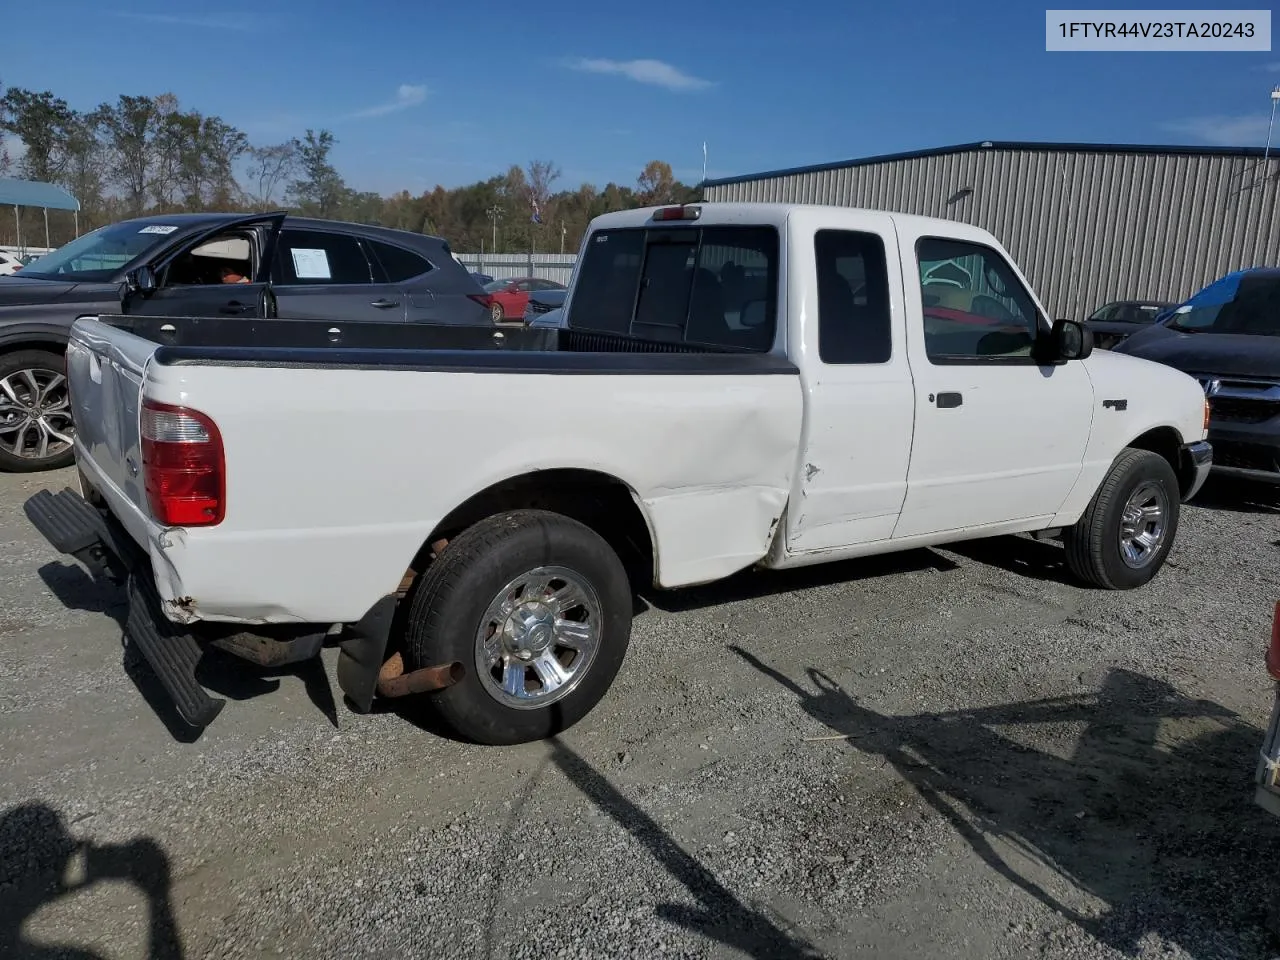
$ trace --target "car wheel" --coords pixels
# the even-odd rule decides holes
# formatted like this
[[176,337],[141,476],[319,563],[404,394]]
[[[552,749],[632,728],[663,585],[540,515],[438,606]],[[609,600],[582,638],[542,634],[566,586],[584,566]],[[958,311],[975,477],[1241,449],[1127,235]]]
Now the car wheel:
[[0,469],[9,472],[32,472],[62,468],[74,463],[73,437],[74,433],[64,356],[46,350],[22,350],[0,356]]
[[499,323],[504,321],[505,317],[505,312],[501,303],[495,302],[491,305],[491,318],[494,323]]
[[628,576],[618,555],[603,538],[585,525],[559,514],[540,510],[517,510],[484,519],[451,540],[416,583],[406,624],[405,653],[409,670],[457,661],[465,667],[464,679],[431,695],[438,712],[457,734],[490,745],[523,743],[549,737],[573,725],[593,709],[609,689],[623,662],[630,638],[633,601]]
[[1117,459],[1080,520],[1063,534],[1068,566],[1082,580],[1107,590],[1132,589],[1148,583],[1163,566],[1175,540],[1180,513],[1180,489],[1174,470],[1162,456],[1145,450],[1127,449]]

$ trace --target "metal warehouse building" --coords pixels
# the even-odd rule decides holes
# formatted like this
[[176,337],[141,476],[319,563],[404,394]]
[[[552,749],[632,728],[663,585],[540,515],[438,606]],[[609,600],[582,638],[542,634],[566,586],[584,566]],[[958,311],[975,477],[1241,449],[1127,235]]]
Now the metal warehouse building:
[[1257,265],[1280,265],[1280,226],[1277,222],[1277,159],[1264,160],[1262,149],[1000,142],[990,141],[707,181],[704,185],[705,201],[799,202],[863,207],[948,218],[978,225],[994,234],[1018,262],[1053,317],[1082,318],[1107,301],[1132,298],[1179,300],[1233,269]]

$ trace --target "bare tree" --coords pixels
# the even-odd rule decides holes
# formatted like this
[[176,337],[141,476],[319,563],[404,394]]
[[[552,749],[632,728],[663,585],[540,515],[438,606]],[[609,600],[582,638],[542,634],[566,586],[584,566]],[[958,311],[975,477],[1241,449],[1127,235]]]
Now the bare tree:
[[295,174],[298,162],[298,152],[295,140],[263,147],[250,147],[249,156],[248,177],[251,186],[249,193],[255,204],[263,208],[272,206],[276,190],[290,181]]
[[561,177],[561,170],[551,161],[534,161],[530,162],[527,172],[527,185],[531,202],[536,205],[539,210],[543,210],[551,196],[551,188],[555,181]]

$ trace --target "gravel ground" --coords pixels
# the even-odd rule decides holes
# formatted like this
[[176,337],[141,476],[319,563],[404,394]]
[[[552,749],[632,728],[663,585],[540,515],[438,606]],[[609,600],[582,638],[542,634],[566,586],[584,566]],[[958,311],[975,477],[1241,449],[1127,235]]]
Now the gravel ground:
[[143,668],[121,663],[120,598],[56,556],[24,521],[19,505],[33,491],[69,481],[61,474],[0,479],[0,957],[529,957],[1253,958],[1280,956],[1263,924],[1279,893],[1280,822],[1252,806],[1252,777],[1272,694],[1261,665],[1272,607],[1280,592],[1280,499],[1269,492],[1212,484],[1201,505],[1186,508],[1176,552],[1148,589],[1115,595],[1072,585],[1055,546],[1010,538],[780,575],[751,575],[698,591],[651,598],[616,687],[590,717],[556,741],[496,750],[451,741],[421,708],[356,716],[334,697],[332,648],[320,667],[275,674],[216,663],[208,683],[233,701],[199,740],[181,734]]

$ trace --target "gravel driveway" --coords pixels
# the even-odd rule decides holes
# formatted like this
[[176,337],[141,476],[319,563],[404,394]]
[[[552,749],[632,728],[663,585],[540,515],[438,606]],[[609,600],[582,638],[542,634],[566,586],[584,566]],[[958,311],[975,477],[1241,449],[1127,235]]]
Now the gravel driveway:
[[418,957],[1119,957],[1273,958],[1280,950],[1263,929],[1266,908],[1280,896],[1280,822],[1252,806],[1252,776],[1272,695],[1261,662],[1280,582],[1280,502],[1268,492],[1211,484],[1204,505],[1186,508],[1176,552],[1156,583],[1132,594],[1089,591],[1071,584],[1056,546],[1011,538],[797,572],[745,576],[711,588],[650,599],[616,688],[587,720],[556,741],[496,750],[450,741],[422,709],[352,715],[330,681],[336,650],[325,650],[324,665],[275,674],[214,661],[206,682],[233,702],[194,743],[169,717],[143,667],[122,664],[119,597],[55,555],[24,521],[19,505],[35,489],[68,483],[69,473],[0,480],[0,957]]

